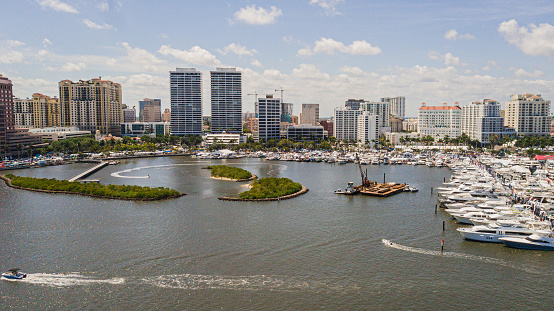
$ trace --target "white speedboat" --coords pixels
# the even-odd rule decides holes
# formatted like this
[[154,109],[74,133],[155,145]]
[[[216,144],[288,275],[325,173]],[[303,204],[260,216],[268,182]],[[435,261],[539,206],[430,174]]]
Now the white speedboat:
[[510,237],[514,237],[523,238],[532,235],[534,231],[525,227],[517,226],[510,227],[508,226],[499,226],[494,224],[490,224],[486,226],[476,226],[469,228],[457,228],[457,230],[465,239],[483,242],[502,243],[503,241],[499,238]]
[[2,273],[2,277],[7,279],[14,280],[20,280],[27,277],[27,274],[20,271],[21,270],[17,268],[15,269],[10,269],[8,272]]
[[554,251],[554,232],[550,231],[538,231],[530,236],[524,237],[505,237],[500,239],[505,245],[509,247],[522,249],[533,250],[545,250]]

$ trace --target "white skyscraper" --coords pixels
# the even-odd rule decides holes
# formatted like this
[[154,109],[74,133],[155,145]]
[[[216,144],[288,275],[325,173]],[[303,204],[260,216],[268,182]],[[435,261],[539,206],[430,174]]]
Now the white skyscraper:
[[401,96],[396,96],[398,97],[389,97],[381,98],[381,102],[389,102],[390,104],[390,114],[397,118],[404,119],[405,117],[405,97]]
[[220,133],[224,131],[228,133],[242,133],[242,83],[241,72],[236,70],[236,68],[218,68],[214,71],[211,71],[211,104],[212,124],[211,128],[213,133]]
[[520,94],[511,96],[512,100],[506,103],[504,123],[505,126],[515,129],[517,135],[531,135],[550,136],[550,116],[549,118],[551,100],[543,100],[540,94]]
[[466,133],[471,139],[477,140],[488,145],[490,137],[494,134],[501,138],[504,129],[503,122],[504,118],[500,117],[500,104],[496,100],[486,99],[482,102],[477,101],[462,107],[462,114],[461,119],[462,133]]
[[364,111],[361,115],[357,116],[357,139],[358,143],[363,144],[367,144],[373,146],[375,142],[379,140],[379,116],[366,111]]
[[256,116],[258,119],[258,130],[255,136],[258,140],[263,139],[267,142],[267,141],[271,139],[280,140],[280,133],[281,107],[280,99],[276,98],[273,98],[273,95],[266,95],[266,98],[258,98],[258,102],[256,102],[255,108],[256,112]]
[[362,110],[367,111],[375,115],[379,115],[379,123],[380,125],[379,134],[386,132],[385,128],[389,128],[390,120],[390,102],[375,102],[367,101],[362,104]]
[[363,110],[360,109],[356,110],[349,109],[346,107],[334,108],[334,124],[333,133],[334,137],[338,140],[357,140],[357,117],[363,113]]
[[171,118],[170,130],[171,134],[183,136],[188,134],[197,135],[202,135],[202,80],[201,73],[194,68],[176,68],[176,71],[170,71],[170,92]]

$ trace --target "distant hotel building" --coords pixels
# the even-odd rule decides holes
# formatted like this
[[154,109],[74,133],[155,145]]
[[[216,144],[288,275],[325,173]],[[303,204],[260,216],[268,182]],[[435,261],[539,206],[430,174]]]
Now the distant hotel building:
[[69,80],[64,80],[59,83],[60,97],[59,95],[61,118],[61,125],[65,127],[75,126],[82,130],[94,132],[99,130],[101,134],[109,134],[120,137],[121,131],[120,125],[122,120],[122,96],[121,85],[110,81],[98,78],[85,81],[73,82]]
[[363,113],[363,110],[360,109],[356,110],[349,109],[346,107],[334,108],[334,129],[333,136],[338,140],[357,140],[357,117]]
[[481,102],[477,101],[462,107],[462,114],[461,119],[462,133],[466,133],[471,139],[480,141],[482,143],[488,144],[490,141],[490,137],[494,134],[501,138],[504,132],[504,121],[500,114],[500,103],[491,99],[486,99]]
[[285,122],[292,123],[293,105],[292,103],[281,103],[281,122]]
[[241,120],[242,114],[242,79],[241,72],[236,70],[236,68],[219,68],[210,72],[211,78],[211,95],[212,133],[220,133],[224,132],[231,133],[242,133],[242,124]]
[[549,118],[551,100],[543,100],[540,94],[521,94],[511,96],[511,101],[507,102],[505,106],[505,112],[504,125],[514,129],[517,135],[531,135],[550,136],[550,116]]
[[300,124],[309,124],[315,126],[319,125],[319,104],[302,104],[302,111],[300,115]]
[[462,110],[459,105],[449,106],[446,103],[442,106],[427,106],[424,102],[418,110],[418,131],[421,135],[425,136],[429,135],[436,139],[442,138],[447,135],[450,138],[455,138],[461,135],[461,114]]
[[202,135],[202,78],[201,73],[194,68],[176,68],[176,71],[170,71],[170,99],[171,113],[170,117],[171,121],[170,130],[171,134],[183,136],[188,134],[195,135]]
[[35,128],[58,127],[60,126],[60,107],[58,99],[47,96],[39,93],[34,93],[32,99],[14,99],[14,119],[16,127],[25,128]]
[[395,117],[397,118],[404,119],[405,117],[405,97],[401,96],[397,96],[399,97],[387,97],[381,98],[381,102],[386,102],[390,103],[390,114]]
[[308,141],[315,141],[326,138],[328,134],[328,132],[324,130],[322,126],[315,126],[308,124],[302,124],[298,125],[291,126],[286,128],[286,135],[287,139],[297,142]]
[[405,118],[402,124],[402,127],[403,131],[410,132],[417,132],[418,128],[418,118]]
[[169,108],[165,108],[164,112],[162,114],[162,122],[167,122],[168,124],[171,120],[171,112]]
[[139,122],[161,122],[161,99],[150,99],[146,98],[139,102]]

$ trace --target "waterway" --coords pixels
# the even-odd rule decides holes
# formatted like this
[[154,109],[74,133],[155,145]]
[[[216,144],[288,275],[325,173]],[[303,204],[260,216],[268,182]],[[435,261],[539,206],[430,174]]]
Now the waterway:
[[[333,195],[334,190],[345,187],[348,180],[359,184],[360,175],[355,164],[304,163],[267,161],[259,159],[203,160],[186,157],[122,160],[120,165],[107,167],[89,177],[105,184],[129,184],[170,187],[187,194],[181,198],[158,202],[129,202],[77,196],[37,193],[9,188],[0,183],[0,269],[19,267],[30,274],[26,281],[0,281],[0,304],[3,309],[78,310],[118,309],[125,310],[274,310],[432,309],[453,310],[465,309],[542,310],[552,309],[554,303],[552,286],[554,253],[511,249],[503,246],[464,241],[454,229],[459,226],[441,210],[435,215],[436,193],[431,193],[451,172],[446,168],[429,168],[425,166],[365,166],[371,180],[382,182],[384,173],[387,181],[406,182],[421,189],[416,193],[403,193],[387,198]],[[218,197],[236,195],[245,189],[242,183],[210,179],[208,170],[201,168],[210,164],[227,164],[244,168],[261,177],[273,176],[290,178],[310,188],[309,193],[293,199],[266,203],[218,201]],[[15,171],[18,175],[68,179],[95,164],[76,164]],[[439,252],[442,237],[445,242],[444,253]],[[383,238],[396,243],[391,246],[383,243]],[[442,231],[442,221],[446,220],[446,231]]]

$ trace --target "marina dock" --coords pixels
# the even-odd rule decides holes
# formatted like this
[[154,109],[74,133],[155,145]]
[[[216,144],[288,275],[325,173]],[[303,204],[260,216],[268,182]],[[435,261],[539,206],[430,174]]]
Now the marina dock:
[[73,182],[83,178],[87,177],[101,169],[110,164],[108,163],[110,162],[102,161],[97,165],[86,171],[68,180],[68,181]]

